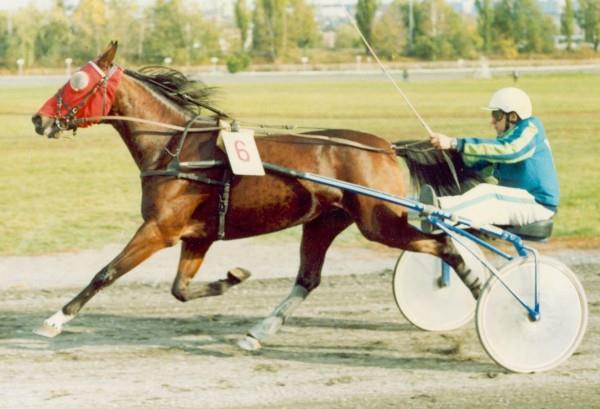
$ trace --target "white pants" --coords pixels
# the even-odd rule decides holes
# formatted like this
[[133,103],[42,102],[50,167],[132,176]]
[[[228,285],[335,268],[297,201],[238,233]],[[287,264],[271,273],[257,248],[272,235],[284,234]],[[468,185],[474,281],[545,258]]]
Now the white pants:
[[538,221],[550,219],[554,214],[554,212],[536,202],[533,196],[524,189],[512,188],[490,184],[479,184],[472,189],[461,195],[440,197],[440,207],[456,215],[470,220],[475,225],[493,224],[503,226],[509,225],[514,226],[525,225]]

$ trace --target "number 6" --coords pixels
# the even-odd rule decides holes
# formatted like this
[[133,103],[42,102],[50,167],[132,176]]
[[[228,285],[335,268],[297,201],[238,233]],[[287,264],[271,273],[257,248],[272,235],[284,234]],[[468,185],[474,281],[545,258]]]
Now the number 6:
[[246,162],[250,160],[250,153],[245,149],[244,149],[246,145],[245,144],[244,142],[240,140],[236,140],[234,144],[237,156],[239,159]]

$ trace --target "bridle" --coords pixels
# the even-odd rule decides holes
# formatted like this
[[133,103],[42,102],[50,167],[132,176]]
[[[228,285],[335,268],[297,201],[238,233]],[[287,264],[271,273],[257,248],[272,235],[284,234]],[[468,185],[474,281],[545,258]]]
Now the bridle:
[[[107,114],[107,91],[108,83],[113,75],[120,67],[113,64],[106,74],[92,61],[88,62],[100,76],[100,79],[88,90],[80,101],[72,106],[66,101],[64,96],[65,90],[69,83],[69,81],[59,89],[55,95],[57,112],[53,119],[53,125],[61,131],[70,130],[75,134],[78,127],[85,123],[93,122],[92,118],[76,118],[79,111],[87,106],[93,96],[98,92],[102,92],[102,96],[101,117]],[[63,110],[67,110],[65,114],[62,114]]]

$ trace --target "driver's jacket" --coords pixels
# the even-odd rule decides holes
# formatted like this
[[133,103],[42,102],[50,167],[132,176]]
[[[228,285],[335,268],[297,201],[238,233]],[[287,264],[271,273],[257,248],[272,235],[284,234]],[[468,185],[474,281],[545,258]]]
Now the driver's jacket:
[[495,139],[470,137],[458,138],[457,149],[461,154],[466,165],[481,169],[493,164],[493,175],[501,186],[520,188],[526,190],[534,196],[536,201],[551,210],[556,211],[559,203],[559,185],[550,145],[546,137],[543,126],[538,118],[532,117],[520,121],[513,127]]

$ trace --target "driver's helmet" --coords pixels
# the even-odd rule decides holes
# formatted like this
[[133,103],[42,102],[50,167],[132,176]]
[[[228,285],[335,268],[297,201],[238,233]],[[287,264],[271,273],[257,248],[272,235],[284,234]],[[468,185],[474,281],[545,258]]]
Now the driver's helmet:
[[506,87],[499,90],[493,94],[488,105],[485,109],[493,111],[496,110],[500,110],[506,113],[514,112],[518,114],[521,119],[526,119],[532,116],[532,104],[528,95],[521,89],[514,87]]

